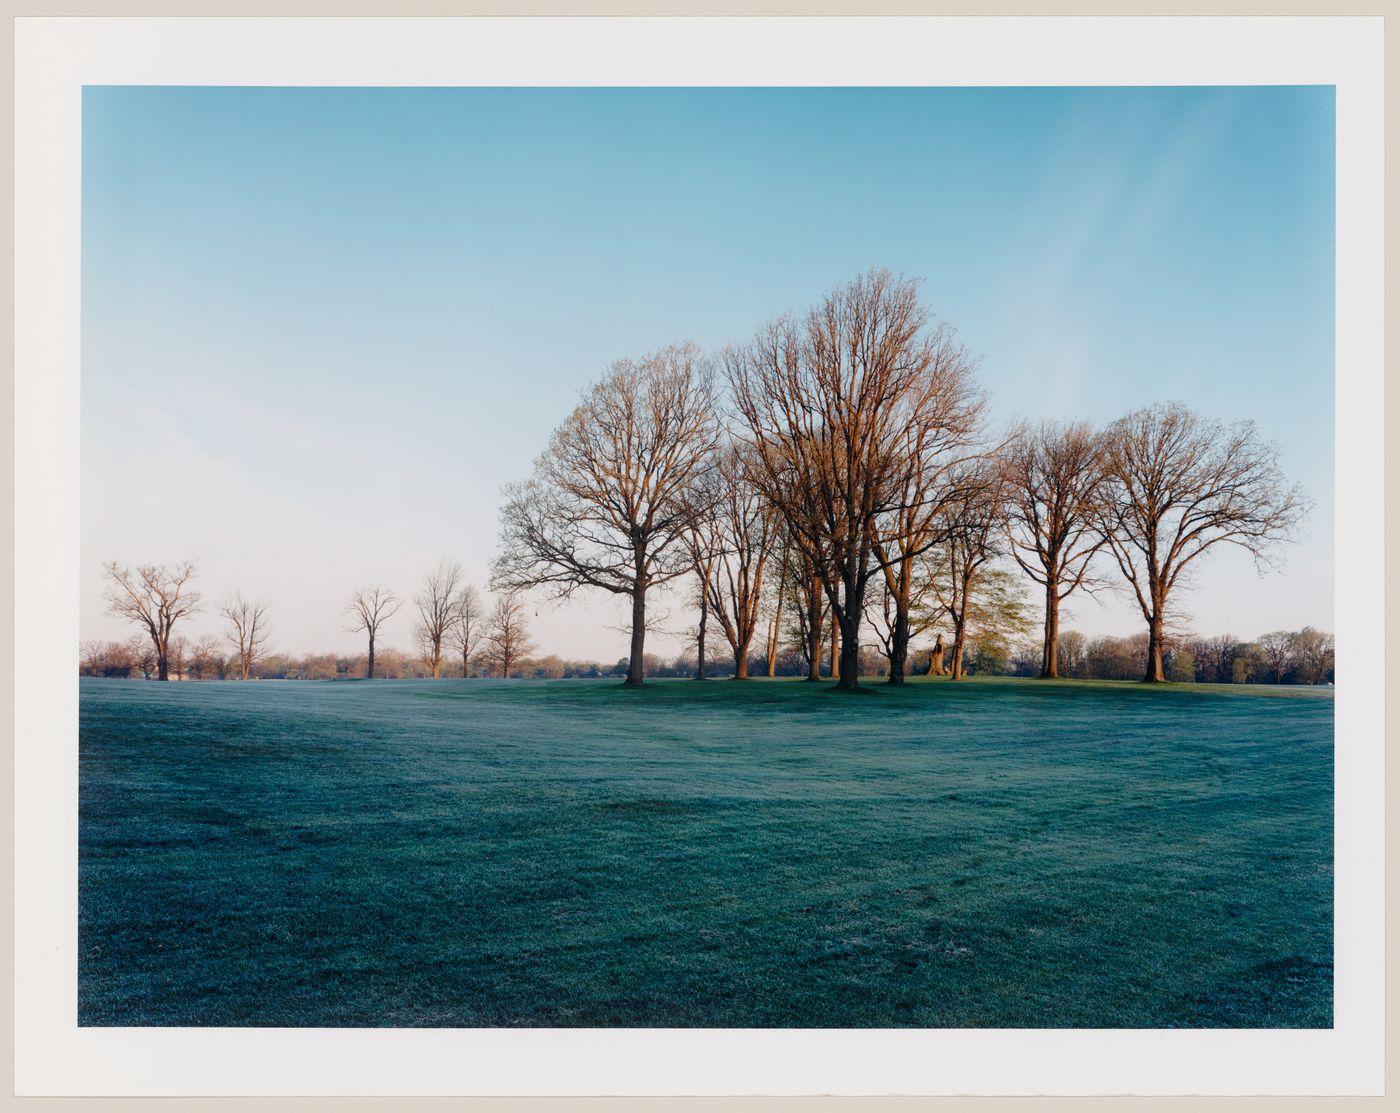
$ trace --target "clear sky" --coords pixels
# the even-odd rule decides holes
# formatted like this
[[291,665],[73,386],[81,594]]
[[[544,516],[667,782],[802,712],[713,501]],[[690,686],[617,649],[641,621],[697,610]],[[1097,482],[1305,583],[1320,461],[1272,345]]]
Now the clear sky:
[[[299,89],[89,87],[83,101],[82,638],[127,637],[132,630],[104,613],[100,565],[197,558],[208,603],[236,588],[270,601],[274,651],[356,650],[341,610],[352,587],[382,582],[408,597],[440,555],[459,559],[480,589],[495,551],[500,484],[523,476],[584,385],[613,361],[688,338],[713,351],[876,265],[923,279],[925,300],[976,354],[998,418],[1083,418],[1102,424],[1139,405],[1175,399],[1222,420],[1252,419],[1281,447],[1283,468],[1317,501],[1302,543],[1287,548],[1282,569],[1259,578],[1246,554],[1222,549],[1205,558],[1183,603],[1197,632],[1253,636],[1273,628],[1332,627],[1334,98],[1331,87],[1084,89]],[[606,599],[532,614],[539,651],[610,660],[626,654],[625,614]],[[1141,624],[1127,600],[1074,601],[1067,625],[1092,633],[1135,633]],[[410,648],[408,607],[385,630],[386,643]],[[211,605],[184,630],[191,637],[220,630]],[[692,618],[674,598],[669,625],[679,633]],[[649,639],[649,651],[679,652],[679,637]]]

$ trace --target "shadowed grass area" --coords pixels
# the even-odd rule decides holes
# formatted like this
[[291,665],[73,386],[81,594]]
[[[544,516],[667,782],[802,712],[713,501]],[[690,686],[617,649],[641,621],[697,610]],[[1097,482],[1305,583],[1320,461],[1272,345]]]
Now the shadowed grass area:
[[864,699],[798,681],[658,682],[633,691],[605,681],[155,684],[83,680],[81,692],[79,1022],[96,1025],[1329,1027],[1332,1003],[1332,701],[1330,691],[1017,680],[917,681],[898,691],[873,682]]

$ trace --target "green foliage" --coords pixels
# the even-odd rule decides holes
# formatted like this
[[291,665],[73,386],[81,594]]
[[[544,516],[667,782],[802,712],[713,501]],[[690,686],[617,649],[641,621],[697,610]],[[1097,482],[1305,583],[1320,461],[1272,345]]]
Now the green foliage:
[[1179,683],[1194,683],[1196,679],[1196,666],[1194,658],[1190,650],[1183,646],[1172,651],[1165,666],[1165,674],[1167,681]]

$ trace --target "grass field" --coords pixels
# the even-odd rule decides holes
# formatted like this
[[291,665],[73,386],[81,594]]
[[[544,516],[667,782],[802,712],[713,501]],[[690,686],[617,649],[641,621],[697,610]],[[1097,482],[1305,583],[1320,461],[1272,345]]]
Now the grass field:
[[157,683],[81,681],[79,1022],[85,1025],[935,1027],[1330,1027],[1332,1004],[1332,697],[1326,692],[1005,681],[925,682],[851,697],[799,682],[660,682],[629,692],[610,682]]

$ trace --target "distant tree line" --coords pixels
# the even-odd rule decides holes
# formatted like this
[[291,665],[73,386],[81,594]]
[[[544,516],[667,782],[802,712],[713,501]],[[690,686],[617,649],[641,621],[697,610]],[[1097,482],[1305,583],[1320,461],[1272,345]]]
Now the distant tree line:
[[562,675],[609,675],[610,666],[592,662],[566,662],[554,656],[532,664],[525,604],[516,592],[500,595],[488,611],[483,596],[463,578],[461,565],[444,558],[425,574],[421,589],[412,597],[416,654],[407,654],[378,644],[385,623],[402,609],[403,601],[383,585],[354,590],[346,604],[347,632],[364,632],[368,651],[360,656],[313,654],[298,658],[270,652],[269,605],[234,591],[215,608],[225,624],[225,636],[207,635],[195,643],[173,633],[176,622],[202,610],[202,597],[192,589],[196,562],[128,568],[111,561],[105,567],[109,612],[137,623],[144,630],[125,642],[86,642],[79,651],[82,675],[186,680],[227,679],[439,678],[445,675],[506,677],[532,675],[534,665]]
[[[691,343],[611,366],[554,432],[527,478],[504,487],[500,552],[491,569],[491,603],[446,558],[429,571],[410,601],[379,585],[357,590],[347,603],[348,628],[365,635],[364,676],[534,675],[525,593],[563,600],[585,589],[622,599],[631,617],[625,684],[663,675],[833,677],[844,690],[873,675],[899,685],[913,672],[961,678],[972,673],[1251,682],[1321,675],[1316,631],[1270,634],[1248,643],[1184,637],[1178,599],[1199,558],[1219,544],[1244,548],[1262,569],[1278,543],[1292,538],[1309,505],[1252,423],[1221,424],[1171,402],[1139,409],[1098,430],[1082,422],[991,425],[974,358],[919,300],[917,284],[877,269],[833,291],[805,314],[780,316],[712,359]],[[191,561],[176,566],[106,567],[111,611],[142,626],[158,679],[187,673],[172,627],[200,607]],[[263,676],[275,660],[288,676],[328,670],[324,657],[292,662],[268,653],[267,605],[235,594],[220,604],[229,656],[220,675]],[[1142,638],[1084,640],[1059,626],[1062,607],[1073,595],[1119,590],[1135,602],[1144,626]],[[657,592],[678,588],[694,610],[693,649],[667,661],[645,651]],[[382,626],[407,605],[414,620],[415,655],[381,648]],[[593,664],[544,658],[561,676]],[[336,675],[358,673],[361,665],[337,657]],[[208,652],[199,658],[201,676],[214,667]],[[725,649],[723,666],[709,660],[717,644]]]
[[[1334,680],[1334,643],[1331,635],[1309,627],[1297,632],[1274,632],[1244,643],[1231,636],[1185,639],[1173,644],[1165,656],[1166,677],[1174,682],[1326,685]],[[1147,635],[1088,637],[1068,629],[1060,634],[1061,676],[1076,679],[1137,680]],[[348,680],[368,678],[368,654],[307,654],[299,656],[275,653],[255,661],[250,678],[273,680]],[[79,671],[82,676],[153,680],[157,658],[148,642],[139,636],[123,641],[88,641],[81,646]],[[177,680],[225,680],[241,678],[238,658],[218,637],[207,637],[194,644],[179,636],[172,641],[170,677]],[[994,639],[976,639],[970,644],[966,659],[966,675],[1037,676],[1040,665],[1040,644],[1026,641],[1016,645]],[[622,679],[628,675],[630,662],[624,657],[611,664],[546,655],[514,663],[509,676],[524,679]],[[381,679],[431,679],[431,666],[417,655],[389,648],[379,650],[374,675]],[[646,678],[687,678],[695,676],[699,660],[693,649],[670,657],[648,653],[642,663]],[[789,645],[774,658],[772,676],[805,677],[809,671],[805,655]],[[879,678],[888,676],[888,659],[882,652],[863,647],[860,662],[862,676]],[[472,660],[465,675],[474,678],[501,675],[488,660]],[[732,661],[708,661],[707,677],[732,677]],[[932,652],[926,648],[911,658],[914,673],[927,673],[932,663]],[[748,669],[754,676],[767,672],[770,660],[763,654],[749,658]],[[829,678],[829,662],[821,661],[818,675]]]

